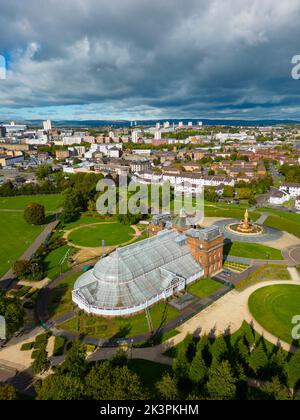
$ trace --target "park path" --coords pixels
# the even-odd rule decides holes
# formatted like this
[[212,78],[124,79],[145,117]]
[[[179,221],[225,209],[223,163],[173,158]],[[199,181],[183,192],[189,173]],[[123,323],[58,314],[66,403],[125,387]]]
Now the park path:
[[[57,226],[60,222],[56,220],[47,225],[45,228],[34,241],[27,249],[19,259],[22,260],[29,260],[38,249],[46,240],[48,237]],[[2,288],[7,289],[10,285],[14,277],[12,269],[11,269],[1,278],[0,283],[0,288]]]

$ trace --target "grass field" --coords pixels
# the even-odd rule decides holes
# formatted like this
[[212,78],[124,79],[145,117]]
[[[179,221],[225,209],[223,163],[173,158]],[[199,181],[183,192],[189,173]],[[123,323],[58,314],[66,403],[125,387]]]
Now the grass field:
[[268,213],[274,214],[274,215],[279,217],[284,218],[293,222],[299,223],[300,225],[300,214],[288,212],[289,211],[284,211],[268,208],[259,208],[258,211]]
[[188,287],[188,292],[193,294],[201,298],[201,299],[209,297],[211,295],[222,288],[223,286],[219,283],[211,279],[201,279],[199,280]]
[[283,257],[281,251],[264,245],[252,243],[235,242],[225,245],[224,250],[225,255],[254,259],[271,260],[283,260]]
[[268,331],[285,342],[292,343],[292,331],[293,327],[292,320],[295,315],[299,314],[300,302],[300,287],[292,285],[277,285],[275,286],[265,287],[256,291],[255,293],[250,296],[249,303],[249,307],[250,311],[258,323]]
[[261,267],[251,274],[246,278],[239,283],[236,287],[237,290],[243,290],[253,285],[264,281],[275,280],[292,280],[286,266],[277,265],[273,265],[269,264],[271,265],[266,265]]
[[102,224],[84,227],[83,227],[72,232],[69,236],[69,240],[76,245],[87,247],[101,247],[102,240],[106,241],[105,242],[105,246],[113,246],[125,243],[132,239],[134,235],[134,230],[129,226],[117,223],[111,223],[107,224]]
[[73,286],[75,282],[82,273],[76,273],[69,277],[55,289],[51,292],[51,296],[48,309],[50,317],[54,317],[55,318],[63,314],[72,310],[73,309],[72,296],[71,294]]
[[16,212],[9,212],[1,211],[0,215],[1,219],[0,230],[0,276],[3,276],[13,264],[26,250],[44,228],[44,226],[33,226],[28,224],[24,219],[22,213]]
[[68,269],[68,258],[66,258],[66,259],[62,265],[61,267],[61,264],[62,260],[68,251],[69,251],[69,256],[72,255],[72,249],[70,246],[66,245],[57,249],[56,249],[48,254],[44,260],[45,268],[46,272],[46,276],[51,279],[55,279],[59,274],[67,271]]
[[35,202],[44,205],[47,212],[53,212],[59,209],[61,205],[62,197],[60,194],[55,194],[51,195],[38,195],[28,196],[6,197],[0,197],[0,209],[15,210],[24,210],[26,206],[30,203]]
[[[97,338],[125,338],[138,335],[144,333],[149,333],[149,330],[145,314],[144,312],[129,318],[104,318],[86,315],[85,313],[82,313],[78,316],[60,325],[59,328],[76,333],[89,335],[89,336]],[[157,329],[161,327],[171,320],[179,316],[179,312],[165,303],[159,303],[151,308],[150,311],[152,322],[155,329]]]
[[296,237],[300,238],[300,223],[293,221],[283,217],[275,216],[269,216],[263,225],[280,230],[285,231],[296,236]]
[[[245,211],[244,207],[243,209],[234,207],[230,208],[228,208],[226,204],[224,207],[218,206],[217,207],[213,206],[205,206],[205,217],[216,217],[234,219],[238,219],[240,220],[244,218]],[[251,221],[256,221],[260,217],[260,213],[256,212],[251,212],[249,213]]]
[[115,216],[111,216],[104,218],[99,217],[98,213],[94,212],[96,213],[83,213],[81,217],[77,220],[74,222],[69,223],[65,225],[65,230],[71,230],[81,226],[86,225],[97,223],[117,222],[117,218]]

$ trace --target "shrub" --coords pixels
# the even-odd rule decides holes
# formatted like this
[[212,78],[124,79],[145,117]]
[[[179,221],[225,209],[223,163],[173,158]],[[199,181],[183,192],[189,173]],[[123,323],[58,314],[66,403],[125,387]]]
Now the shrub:
[[29,342],[31,343],[26,343],[21,346],[21,351],[28,351],[32,350],[34,346],[34,342]]
[[66,338],[62,336],[57,336],[56,338],[55,336],[54,350],[53,355],[56,356],[61,356],[63,353],[66,340]]

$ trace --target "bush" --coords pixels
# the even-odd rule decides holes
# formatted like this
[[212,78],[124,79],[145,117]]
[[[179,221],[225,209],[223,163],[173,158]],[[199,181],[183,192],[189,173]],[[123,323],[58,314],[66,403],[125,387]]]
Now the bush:
[[21,346],[21,351],[28,351],[32,350],[34,346],[34,342],[29,342],[31,343],[26,343]]
[[66,340],[66,338],[62,336],[57,336],[56,338],[55,336],[54,350],[53,355],[56,356],[61,356],[63,353]]

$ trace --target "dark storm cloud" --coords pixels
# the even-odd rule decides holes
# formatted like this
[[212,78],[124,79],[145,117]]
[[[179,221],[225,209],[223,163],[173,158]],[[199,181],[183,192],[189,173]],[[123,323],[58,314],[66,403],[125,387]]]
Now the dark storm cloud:
[[152,0],[33,0],[4,2],[0,0],[0,52],[6,50],[10,51],[11,61],[7,80],[0,84],[0,111],[33,108],[39,114],[42,107],[70,106],[74,115],[105,117],[200,116],[223,117],[300,117],[300,83],[291,79],[291,57],[300,53],[300,0],[284,0],[278,3],[271,0]]

